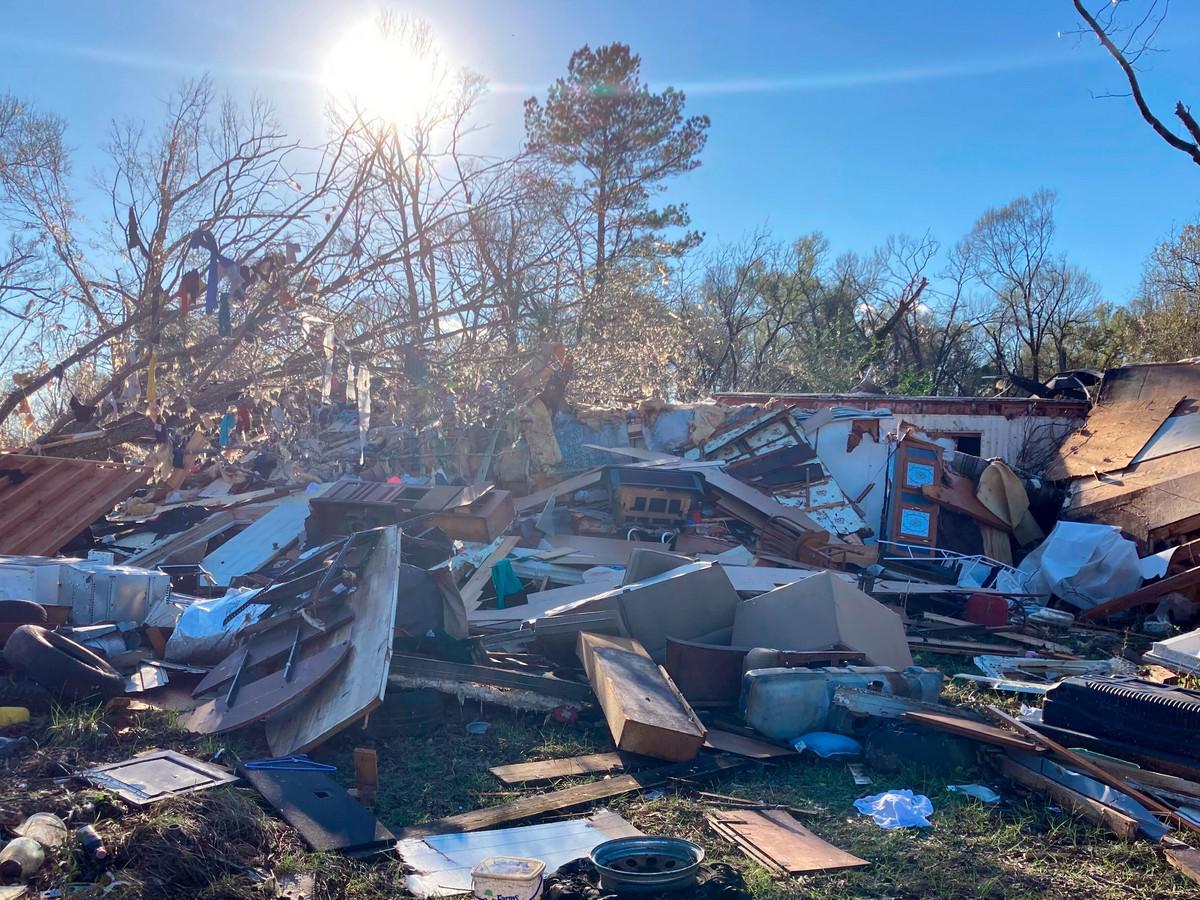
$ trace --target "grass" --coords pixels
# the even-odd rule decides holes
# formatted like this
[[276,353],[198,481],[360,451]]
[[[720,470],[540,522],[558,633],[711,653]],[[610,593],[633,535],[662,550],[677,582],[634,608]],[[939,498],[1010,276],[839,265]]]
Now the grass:
[[[791,760],[739,770],[715,785],[720,793],[818,810],[801,821],[822,838],[871,862],[868,867],[784,880],[759,867],[710,830],[704,817],[711,808],[687,791],[616,797],[607,804],[643,831],[687,837],[704,846],[711,860],[732,864],[744,873],[756,900],[882,898],[1100,898],[1181,900],[1197,896],[1197,886],[1161,861],[1147,841],[1128,844],[1054,808],[1044,797],[1019,793],[984,766],[954,771],[909,767],[889,774],[868,766],[873,785],[855,786],[844,764]],[[228,787],[170,800],[142,810],[125,810],[97,791],[78,792],[53,782],[62,769],[118,760],[151,747],[168,747],[206,759],[219,749],[245,759],[268,755],[259,732],[202,738],[182,732],[175,716],[149,711],[118,717],[93,706],[59,708],[33,726],[39,748],[5,776],[12,790],[0,790],[0,804],[27,813],[43,808],[64,815],[85,800],[95,803],[97,827],[115,854],[107,873],[63,856],[45,870],[36,887],[43,889],[80,883],[71,896],[126,898],[185,896],[195,900],[248,900],[270,895],[262,880],[307,872],[316,875],[319,897],[379,900],[404,896],[402,865],[394,859],[369,864],[313,852],[247,787]],[[354,783],[353,748],[372,747],[378,751],[380,775],[376,814],[391,830],[585,780],[573,779],[528,789],[503,787],[487,770],[494,765],[612,750],[607,727],[595,716],[565,727],[542,716],[446,700],[446,721],[422,736],[352,727],[313,755],[338,767],[334,777],[348,787]],[[852,808],[853,799],[890,788],[909,788],[932,798],[932,829],[884,831]],[[948,783],[987,783],[1004,796],[994,808],[946,790]],[[950,687],[947,696],[978,707],[1004,698],[970,688]],[[968,658],[922,659],[953,671],[970,668]],[[465,723],[483,718],[492,724],[485,736],[468,736]],[[934,743],[929,744],[934,764],[942,761]]]

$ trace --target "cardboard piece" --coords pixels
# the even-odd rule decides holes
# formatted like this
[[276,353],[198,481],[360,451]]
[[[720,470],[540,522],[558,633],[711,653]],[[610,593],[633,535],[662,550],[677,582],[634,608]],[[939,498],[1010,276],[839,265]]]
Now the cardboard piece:
[[723,567],[712,563],[696,562],[670,569],[652,577],[620,588],[619,605],[621,620],[626,633],[638,640],[656,662],[665,662],[667,637],[713,643],[727,641],[740,600]]
[[672,761],[684,762],[695,758],[705,741],[705,730],[683,697],[637,641],[582,632],[579,636],[577,652],[604,713],[615,743],[619,750]]
[[690,557],[666,551],[639,547],[631,552],[621,584],[628,585],[692,563],[694,561]]
[[902,669],[913,664],[902,620],[899,616],[852,585],[828,572],[822,572],[798,582],[783,586],[741,603],[736,608],[732,644],[736,646],[763,647],[788,650],[815,650],[838,646],[865,653],[869,664]]

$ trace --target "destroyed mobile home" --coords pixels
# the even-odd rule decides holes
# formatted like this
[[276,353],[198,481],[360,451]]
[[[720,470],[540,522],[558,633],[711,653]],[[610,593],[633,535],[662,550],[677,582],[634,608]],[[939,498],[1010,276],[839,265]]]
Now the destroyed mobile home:
[[[1200,827],[1200,698],[1182,685],[1200,670],[1200,564],[1199,368],[1176,363],[1110,370],[1085,399],[726,395],[698,405],[646,405],[634,411],[551,411],[540,399],[466,446],[422,457],[396,424],[360,423],[355,405],[311,425],[293,448],[246,427],[191,435],[183,459],[158,459],[155,445],[124,444],[127,462],[78,458],[72,441],[5,454],[0,471],[0,624],[4,664],[1,748],[10,767],[34,752],[29,721],[66,704],[172,709],[196,740],[188,754],[166,749],[99,764],[85,758],[52,782],[63,792],[104,791],[114,816],[231,785],[251,791],[313,850],[400,863],[413,896],[596,896],[654,890],[677,896],[748,896],[741,874],[675,834],[648,834],[604,805],[641,792],[671,789],[708,803],[708,833],[778,877],[824,877],[873,865],[801,823],[808,810],[715,792],[721,777],[756,767],[843,765],[863,795],[853,806],[884,828],[937,826],[939,809],[896,774],[944,755],[969,760],[994,787],[954,785],[974,798],[1034,795],[1127,841],[1149,841],[1173,867],[1200,883],[1200,852],[1188,847]],[[354,750],[355,788],[349,792],[321,757],[330,740],[356,736],[390,701],[435,692],[474,709],[532,710],[564,730],[583,719],[605,723],[610,751],[491,766],[496,785],[520,789],[518,798],[416,822],[381,822],[373,809],[386,742]],[[64,819],[43,811],[11,823],[0,866],[6,882],[48,885],[57,851],[73,843]],[[71,820],[92,879],[119,879],[119,859],[100,866],[91,824]],[[211,750],[235,732],[260,758]],[[466,732],[489,728],[484,714]]]

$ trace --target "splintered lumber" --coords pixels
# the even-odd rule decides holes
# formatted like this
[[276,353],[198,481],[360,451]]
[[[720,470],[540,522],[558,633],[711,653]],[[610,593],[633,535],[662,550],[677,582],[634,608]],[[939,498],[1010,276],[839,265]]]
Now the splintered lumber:
[[713,811],[707,818],[714,831],[734,843],[751,857],[772,871],[793,875],[865,866],[868,862],[828,843],[807,829],[786,812],[781,810],[748,810]]
[[719,755],[702,757],[692,762],[660,767],[637,773],[621,775],[563,789],[521,798],[511,802],[447,817],[432,822],[406,828],[399,837],[404,839],[444,833],[479,831],[589,804],[627,793],[655,788],[680,780],[695,780],[707,778],[750,764],[748,760]]
[[641,644],[633,639],[580,632],[577,652],[605,716],[615,743],[620,750],[672,761],[687,761],[696,757],[705,739],[704,728],[687,702]]
[[492,568],[501,560],[507,557],[520,540],[520,536],[508,536],[503,538],[497,548],[479,567],[459,592],[468,612],[477,609],[481,602],[481,597],[484,589],[490,581]]
[[540,491],[515,500],[514,505],[517,512],[522,513],[541,507],[552,497],[556,497],[583,489],[599,482],[603,476],[603,468],[597,468],[578,475],[568,478]]
[[650,762],[644,758],[618,752],[606,752],[559,759],[520,763],[491,767],[488,771],[505,785],[538,783],[555,780],[560,778],[594,774],[606,774],[644,766]]
[[1044,748],[1041,744],[1025,738],[1017,736],[991,725],[966,719],[959,716],[920,711],[903,712],[902,717],[934,729],[995,746],[1031,753],[1041,752]]
[[1073,790],[1021,764],[1012,758],[1005,757],[1000,760],[1001,772],[1008,778],[1032,791],[1045,794],[1069,811],[1095,824],[1107,828],[1123,840],[1132,841],[1138,837],[1140,827],[1137,820]]
[[1088,609],[1080,614],[1081,619],[1090,621],[1104,618],[1133,608],[1151,603],[1170,593],[1187,589],[1200,585],[1200,565],[1174,575],[1169,576],[1142,587],[1126,595]]

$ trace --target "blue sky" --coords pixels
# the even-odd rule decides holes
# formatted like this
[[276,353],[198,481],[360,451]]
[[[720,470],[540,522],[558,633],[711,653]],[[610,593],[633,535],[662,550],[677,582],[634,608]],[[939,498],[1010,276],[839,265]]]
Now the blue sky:
[[[736,240],[766,223],[781,239],[821,229],[837,250],[867,251],[893,233],[930,231],[946,245],[961,237],[984,209],[1045,186],[1059,191],[1059,247],[1099,279],[1108,298],[1123,302],[1135,290],[1147,253],[1176,226],[1200,214],[1200,169],[1151,133],[1127,99],[1094,99],[1093,95],[1124,89],[1117,70],[1096,44],[1064,34],[1078,26],[1068,0],[1011,0],[1005,4],[940,0],[829,2],[688,3],[612,0],[604,3],[423,0],[389,6],[427,18],[449,54],[499,87],[479,109],[492,151],[514,151],[522,137],[521,101],[563,72],[571,51],[584,43],[628,42],[642,56],[646,79],[686,90],[689,111],[708,114],[713,121],[702,167],[677,182],[670,195],[688,202],[695,223],[712,243]],[[0,42],[0,90],[11,91],[67,118],[81,178],[96,168],[111,118],[153,121],[176,79],[206,71],[236,96],[257,91],[273,99],[289,132],[314,140],[321,135],[321,65],[340,31],[379,10],[379,4],[264,0],[216,3],[10,4]],[[1200,3],[1176,3],[1160,38],[1161,52],[1146,65],[1143,86],[1165,117],[1179,97],[1200,104]]]

